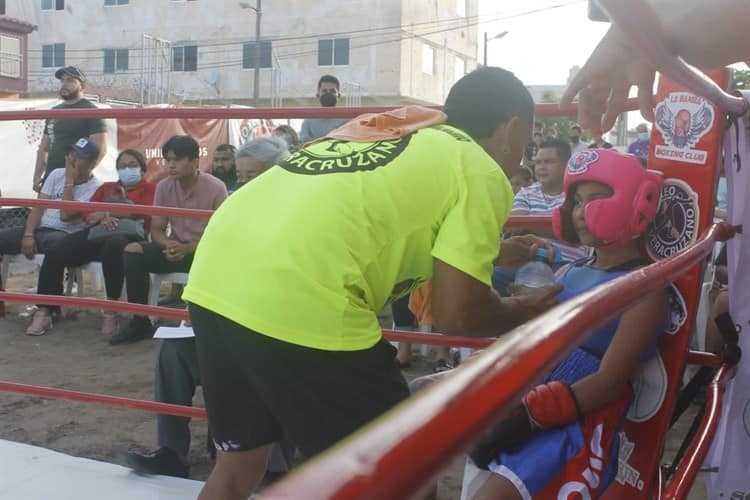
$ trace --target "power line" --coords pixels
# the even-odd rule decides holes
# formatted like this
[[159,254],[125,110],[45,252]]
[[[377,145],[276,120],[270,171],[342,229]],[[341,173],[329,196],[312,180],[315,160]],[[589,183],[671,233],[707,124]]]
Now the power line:
[[[477,15],[475,16],[459,17],[447,19],[427,21],[405,25],[398,25],[370,28],[355,30],[312,34],[282,37],[273,37],[263,38],[264,41],[276,42],[281,41],[307,40],[312,39],[338,37],[365,34],[363,35],[377,34],[381,31],[385,31],[402,30],[427,25],[436,25],[448,23],[466,22],[470,20],[477,19],[482,16]],[[202,47],[212,47],[231,46],[249,42],[246,38],[217,41],[212,40],[191,40],[188,42],[180,42],[200,45]],[[69,52],[95,52],[103,49],[70,49]],[[140,50],[140,41],[137,46],[135,45],[128,47],[119,47],[135,50]],[[39,49],[29,49],[28,52],[43,52]]]
[[[581,1],[581,0],[559,3],[513,14],[507,15],[484,21],[479,21],[479,16],[472,16],[475,21],[468,23],[463,23],[459,26],[454,26],[421,33],[411,32],[400,33],[398,38],[381,40],[350,46],[350,50],[400,42],[411,39],[442,33],[486,23],[517,18],[572,5]],[[173,73],[195,73],[204,70],[228,68],[240,66],[244,69],[252,69],[242,67],[243,59],[225,61],[219,61],[202,65],[194,71],[173,71]],[[303,51],[286,53],[277,55],[278,60],[289,59],[317,54],[317,48]],[[103,75],[111,76],[141,74],[141,68],[137,69],[107,73],[89,70],[86,74],[98,76]],[[37,76],[47,76],[49,72],[42,70],[35,70],[28,73]],[[85,60],[104,60],[103,54],[99,56],[86,57]],[[144,54],[135,54],[136,58],[143,58]],[[298,40],[303,37],[290,37]],[[104,49],[96,51],[101,54]],[[297,46],[300,44],[293,44],[288,46]],[[261,69],[274,69],[266,67]],[[462,20],[466,18],[458,18]]]

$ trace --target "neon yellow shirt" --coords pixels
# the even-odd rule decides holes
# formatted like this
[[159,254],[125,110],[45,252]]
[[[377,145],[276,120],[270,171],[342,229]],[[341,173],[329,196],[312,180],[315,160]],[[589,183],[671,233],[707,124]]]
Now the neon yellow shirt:
[[216,211],[199,243],[183,298],[255,331],[286,342],[319,349],[349,351],[369,348],[382,337],[376,313],[391,301],[418,287],[432,275],[434,257],[489,285],[501,229],[511,209],[513,195],[509,181],[495,161],[463,132],[444,124],[420,130],[404,138],[372,143],[360,143],[331,140],[318,142],[288,158],[230,196]]

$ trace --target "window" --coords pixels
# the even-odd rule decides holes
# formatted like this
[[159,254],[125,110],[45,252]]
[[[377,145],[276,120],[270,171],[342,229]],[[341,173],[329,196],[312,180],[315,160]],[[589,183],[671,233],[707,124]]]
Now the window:
[[20,39],[12,36],[0,35],[0,76],[19,78],[21,77],[21,62]]
[[129,60],[129,53],[128,49],[104,49],[104,66],[103,73],[116,73],[127,72]]
[[[255,68],[256,64],[255,60],[256,56],[256,42],[248,42],[243,44],[243,55],[242,68]],[[260,58],[258,67],[263,68],[268,68],[272,67],[272,41],[262,41],[259,43],[260,47]]]
[[180,72],[197,71],[197,46],[182,46],[173,48],[173,64],[172,71]]
[[104,5],[106,6],[125,5],[129,4],[129,0],[104,0]]
[[0,15],[5,15],[6,13],[6,4],[5,0],[0,0]]
[[435,49],[431,46],[427,44],[423,44],[422,49],[422,73],[429,75],[435,75]]
[[461,17],[466,17],[467,5],[468,0],[456,0],[456,14]]
[[349,38],[346,39],[322,39],[318,41],[318,66],[344,65],[349,65],[349,47],[350,49]]
[[42,10],[64,10],[64,0],[41,0]]
[[457,81],[465,75],[465,68],[466,66],[465,61],[462,57],[456,56],[454,66],[455,73],[454,82]]
[[42,45],[42,67],[47,68],[60,67],[65,66],[65,43],[58,43],[56,44],[52,44]]

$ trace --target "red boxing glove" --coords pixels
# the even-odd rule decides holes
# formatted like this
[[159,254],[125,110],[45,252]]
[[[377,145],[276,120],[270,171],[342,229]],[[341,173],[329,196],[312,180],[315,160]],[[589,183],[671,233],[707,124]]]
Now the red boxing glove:
[[527,411],[531,425],[537,429],[544,429],[562,426],[576,421],[581,415],[580,407],[570,386],[563,381],[553,381],[542,385],[537,386],[528,393],[524,399],[523,403]]

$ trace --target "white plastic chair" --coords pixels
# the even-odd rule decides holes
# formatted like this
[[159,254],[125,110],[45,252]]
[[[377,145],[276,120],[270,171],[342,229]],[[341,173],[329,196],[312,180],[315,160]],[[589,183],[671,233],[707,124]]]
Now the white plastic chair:
[[159,305],[158,304],[160,288],[163,281],[180,284],[186,284],[188,280],[188,273],[175,272],[173,273],[168,273],[160,274],[150,273],[150,286],[148,304],[155,306]]

